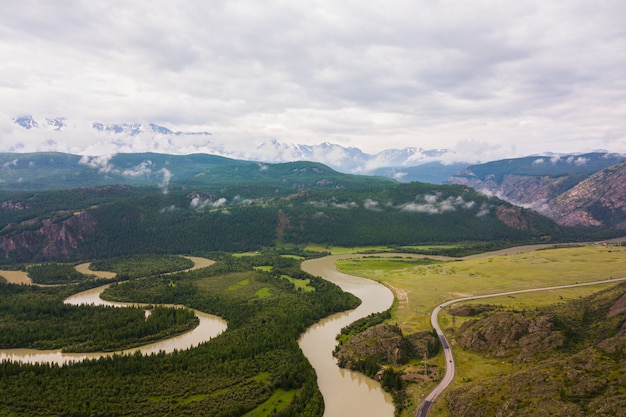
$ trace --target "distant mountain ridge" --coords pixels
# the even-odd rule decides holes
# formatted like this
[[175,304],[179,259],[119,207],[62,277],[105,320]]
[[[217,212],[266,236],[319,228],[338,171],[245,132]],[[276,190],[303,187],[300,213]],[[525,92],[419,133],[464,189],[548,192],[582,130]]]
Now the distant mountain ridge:
[[308,188],[347,188],[355,186],[393,184],[394,180],[382,177],[369,177],[340,173],[320,163],[305,161],[271,164],[239,160],[209,154],[174,155],[151,153],[122,153],[109,156],[84,156],[53,152],[36,153],[0,153],[0,190],[51,190],[124,184],[134,186],[157,186],[165,190],[169,187],[200,186],[228,186],[269,187],[277,193]]
[[[379,175],[387,175],[385,170],[380,174],[374,174],[377,169],[392,168],[396,179],[402,182],[423,181],[420,175],[423,171],[402,169],[430,163],[445,166],[440,162],[441,158],[451,151],[444,149],[425,149],[418,147],[408,147],[400,149],[387,149],[375,154],[369,154],[356,147],[346,147],[326,141],[315,145],[284,143],[274,140],[264,142],[258,146],[243,150],[237,150],[227,144],[218,143],[212,133],[205,131],[188,131],[176,130],[153,123],[107,123],[96,121],[81,127],[83,132],[91,130],[100,134],[108,134],[112,136],[112,142],[124,144],[146,135],[155,141],[189,137],[207,138],[196,144],[184,143],[185,147],[196,146],[196,150],[187,153],[199,153],[212,154],[234,159],[272,163],[300,161],[310,161],[322,163],[340,172],[356,174]],[[25,115],[11,119],[14,123],[31,132],[40,130],[53,132],[58,135],[69,134],[76,128],[64,117],[36,118],[31,115]],[[436,182],[441,183],[446,181],[448,175],[436,177]]]

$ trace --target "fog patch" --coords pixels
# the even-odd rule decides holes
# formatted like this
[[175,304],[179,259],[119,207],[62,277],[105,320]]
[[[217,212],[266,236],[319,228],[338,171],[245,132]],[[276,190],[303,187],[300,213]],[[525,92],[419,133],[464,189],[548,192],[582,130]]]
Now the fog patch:
[[190,208],[198,211],[209,208],[218,208],[224,206],[227,202],[227,198],[221,198],[214,201],[210,199],[204,199],[196,195],[190,202]]
[[79,159],[79,164],[85,165],[98,170],[99,173],[116,173],[120,172],[109,162],[114,155],[104,155],[100,156],[82,156],[80,160]]
[[489,214],[491,210],[491,206],[485,203],[482,203],[476,215],[477,218],[483,217]]
[[365,199],[363,203],[364,208],[368,210],[377,211],[381,211],[381,210],[379,202],[369,199]]
[[159,171],[163,176],[161,183],[159,184],[159,188],[161,189],[163,194],[167,194],[168,192],[168,186],[171,179],[173,175],[168,169],[164,168],[163,168]]
[[393,176],[394,179],[399,181],[407,175],[407,173],[405,172],[396,172],[398,173],[394,173]]
[[19,159],[13,159],[15,160],[5,162],[2,166],[3,169],[6,169],[11,167],[12,166],[17,166],[18,160]]
[[355,202],[350,202],[348,203],[332,203],[332,207],[343,209],[352,209],[357,208],[359,207],[357,203]]
[[128,177],[135,178],[144,176],[147,177],[151,176],[153,163],[149,160],[142,162],[136,166],[122,171],[122,175]]
[[462,196],[455,197],[451,197],[441,200],[439,196],[430,194],[423,195],[418,195],[413,202],[406,203],[398,207],[403,211],[430,214],[440,214],[453,211],[460,209],[470,210],[477,204],[473,201],[465,201]]

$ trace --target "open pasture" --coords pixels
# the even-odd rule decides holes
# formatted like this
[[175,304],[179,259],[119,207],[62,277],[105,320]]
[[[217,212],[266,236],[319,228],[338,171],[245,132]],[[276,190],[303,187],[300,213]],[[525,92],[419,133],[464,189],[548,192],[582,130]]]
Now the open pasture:
[[[339,270],[349,274],[374,279],[387,285],[394,291],[397,299],[393,317],[407,333],[430,328],[430,311],[440,303],[448,300],[470,296],[526,289],[589,282],[626,276],[626,248],[621,246],[587,245],[589,246],[546,249],[523,253],[493,256],[487,253],[482,257],[473,257],[467,260],[451,258],[447,261],[434,262],[428,265],[416,264],[405,258],[365,257],[338,261]],[[560,297],[579,297],[598,291],[601,287],[593,286],[547,293],[536,293],[495,300],[494,304],[503,304],[508,301],[512,305],[527,307],[559,301]]]

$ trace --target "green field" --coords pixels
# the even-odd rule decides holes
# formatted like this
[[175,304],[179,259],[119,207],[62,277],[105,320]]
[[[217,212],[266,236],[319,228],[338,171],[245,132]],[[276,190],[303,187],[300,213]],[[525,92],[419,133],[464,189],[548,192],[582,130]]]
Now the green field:
[[341,254],[355,254],[372,253],[391,252],[392,248],[385,246],[365,246],[353,247],[331,246],[324,246],[320,245],[310,244],[305,247],[306,252],[307,251],[325,253],[329,253],[334,255]]
[[[604,280],[626,276],[626,248],[597,246],[587,246],[541,250],[518,254],[494,256],[487,254],[481,257],[465,260],[446,258],[430,259],[430,264],[425,264],[424,259],[412,259],[406,256],[399,257],[379,257],[369,256],[337,261],[338,270],[346,273],[373,279],[383,283],[393,290],[396,298],[392,312],[392,321],[398,323],[405,334],[431,329],[430,314],[435,307],[445,301],[468,296]],[[584,297],[614,284],[604,284],[584,287],[510,295],[472,301],[465,304],[493,304],[520,310],[538,307]],[[463,382],[512,372],[517,365],[495,358],[488,358],[455,346],[454,351],[457,367],[454,386]],[[435,384],[411,384],[406,391],[416,406]],[[450,316],[446,308],[439,317],[442,328],[459,327],[467,318]],[[438,401],[431,411],[430,416],[442,417],[450,415],[444,401]],[[429,365],[443,365],[438,357],[429,361]],[[412,415],[413,409],[400,414],[407,417]]]
[[[488,256],[466,260],[449,259],[428,265],[411,264],[412,260],[405,258],[365,257],[338,261],[338,270],[349,274],[373,279],[388,285],[395,292],[397,303],[392,315],[406,333],[430,329],[430,311],[440,303],[448,300],[470,296],[552,286],[589,282],[626,276],[626,247],[589,246],[543,250],[512,255]],[[501,305],[505,301],[522,300],[528,306],[559,300],[559,296],[576,297],[589,294],[600,289],[595,287],[564,290],[551,297],[542,293],[498,300],[493,302]]]

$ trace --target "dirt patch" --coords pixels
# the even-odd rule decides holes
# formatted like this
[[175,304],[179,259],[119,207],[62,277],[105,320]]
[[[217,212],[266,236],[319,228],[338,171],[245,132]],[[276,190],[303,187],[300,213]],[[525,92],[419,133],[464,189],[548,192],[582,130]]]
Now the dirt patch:
[[404,307],[408,308],[409,306],[409,300],[408,291],[404,289],[395,287],[389,285],[389,287],[393,292],[399,304],[399,307]]
[[7,283],[15,284],[32,285],[32,281],[30,277],[28,277],[27,272],[21,271],[0,271],[0,276],[6,279]]
[[607,314],[607,318],[610,318],[626,310],[626,294],[625,294],[613,304]]

